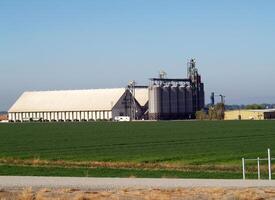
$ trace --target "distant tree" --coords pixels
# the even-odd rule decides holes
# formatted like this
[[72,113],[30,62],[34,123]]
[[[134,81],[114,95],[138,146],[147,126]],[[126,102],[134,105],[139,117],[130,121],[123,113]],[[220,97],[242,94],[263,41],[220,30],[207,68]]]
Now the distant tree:
[[216,104],[215,108],[217,115],[217,119],[219,120],[223,120],[224,118],[225,105],[223,103],[220,103]]
[[213,120],[217,119],[217,115],[216,108],[214,107],[210,107],[208,113],[208,118],[209,120]]
[[207,120],[205,119],[212,120],[223,120],[225,115],[225,104],[221,103],[217,103],[217,104],[213,106],[211,105],[208,106],[208,111],[207,113],[204,111],[203,110],[199,111],[196,112],[196,119],[201,120]]
[[200,120],[204,120],[208,119],[207,113],[203,110],[199,111],[197,111],[196,114],[196,119]]
[[213,120],[223,120],[224,118],[225,105],[221,103],[216,104],[214,107],[210,107],[208,113],[208,119]]
[[255,110],[256,109],[262,109],[266,108],[262,105],[258,104],[253,104],[249,105],[247,105],[246,104],[245,109]]

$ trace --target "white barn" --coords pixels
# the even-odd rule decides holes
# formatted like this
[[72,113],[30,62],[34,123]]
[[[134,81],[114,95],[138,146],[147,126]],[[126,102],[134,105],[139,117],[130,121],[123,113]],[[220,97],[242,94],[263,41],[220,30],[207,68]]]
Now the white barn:
[[[132,95],[130,91],[124,88],[115,88],[113,89],[100,89],[78,90],[50,91],[46,91],[24,92],[21,96],[8,111],[8,115],[9,121],[17,122],[28,121],[86,121],[107,120],[111,120],[118,116],[130,116],[132,100]],[[144,110],[143,108],[148,102],[148,89],[136,89],[135,96],[136,117],[141,118]]]

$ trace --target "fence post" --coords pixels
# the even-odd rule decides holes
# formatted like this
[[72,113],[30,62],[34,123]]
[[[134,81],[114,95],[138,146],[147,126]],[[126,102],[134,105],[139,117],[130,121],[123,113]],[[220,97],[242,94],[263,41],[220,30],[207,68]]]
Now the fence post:
[[268,168],[269,176],[269,180],[273,179],[272,178],[272,175],[271,172],[272,174],[271,169],[271,160],[270,149],[268,149]]
[[245,180],[245,160],[246,159],[242,158],[242,162],[243,176],[243,180]]
[[260,158],[258,156],[257,160],[258,170],[258,180],[260,180]]

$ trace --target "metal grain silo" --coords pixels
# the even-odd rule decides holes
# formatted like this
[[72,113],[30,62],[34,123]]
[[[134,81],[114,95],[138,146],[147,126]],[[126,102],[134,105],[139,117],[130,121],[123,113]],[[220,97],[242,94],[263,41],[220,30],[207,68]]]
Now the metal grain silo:
[[199,87],[199,110],[203,109],[205,105],[205,98],[204,89],[204,85],[202,82]]
[[170,95],[171,87],[170,85],[166,85],[161,88],[162,90],[162,101],[161,110],[162,110],[161,114],[163,119],[169,119],[170,117],[171,110],[170,103]]
[[181,86],[179,87],[178,100],[178,112],[179,112],[178,114],[181,119],[185,117],[186,111],[186,88],[185,86]]
[[177,86],[172,86],[171,89],[170,98],[171,114],[171,118],[173,119],[177,119],[178,115],[178,103],[179,87]]
[[158,85],[153,85],[149,87],[149,119],[154,120],[158,119],[160,118],[161,110],[161,87]]
[[186,89],[186,112],[189,116],[189,114],[193,114],[193,91],[191,86],[187,86]]

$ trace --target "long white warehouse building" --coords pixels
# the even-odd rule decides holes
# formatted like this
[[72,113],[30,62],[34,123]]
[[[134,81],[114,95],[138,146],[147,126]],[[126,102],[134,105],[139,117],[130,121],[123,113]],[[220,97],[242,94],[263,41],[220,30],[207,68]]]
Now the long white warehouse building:
[[9,121],[15,122],[30,121],[86,121],[107,120],[111,120],[118,116],[131,116],[131,112],[133,107],[136,109],[135,114],[137,118],[141,118],[144,112],[144,108],[148,103],[148,89],[136,89],[135,94],[135,98],[133,98],[132,94],[128,89],[122,88],[115,88],[113,89],[100,89],[78,90],[50,91],[46,91],[24,92],[21,96],[8,111]]

